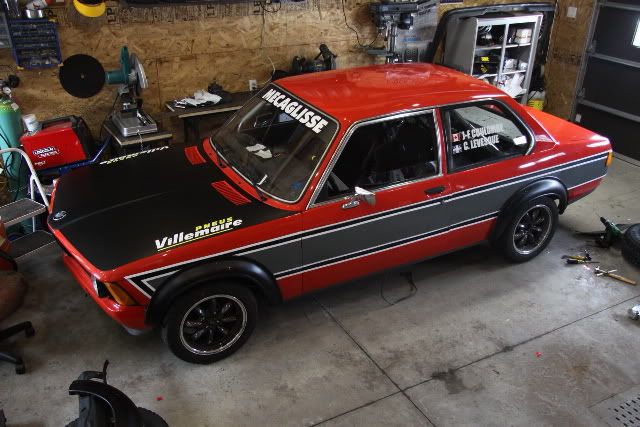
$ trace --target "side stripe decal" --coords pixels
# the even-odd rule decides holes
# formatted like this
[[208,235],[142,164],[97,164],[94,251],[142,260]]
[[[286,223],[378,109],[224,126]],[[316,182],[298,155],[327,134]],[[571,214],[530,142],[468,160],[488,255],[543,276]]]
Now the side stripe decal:
[[[362,224],[409,212],[452,201],[498,188],[533,179],[605,159],[609,152],[604,152],[586,158],[501,180],[469,189],[456,193],[369,215],[354,219],[294,233],[268,240],[254,243],[228,251],[222,252],[135,274],[124,278],[149,297],[156,289],[148,283],[172,274],[182,267],[188,265],[195,265],[208,259],[225,255],[247,255],[291,243],[299,239],[307,239]],[[340,261],[323,260],[315,263],[276,273],[275,276],[279,278],[287,277],[309,269],[320,268],[321,264]],[[474,217],[469,224],[459,223],[444,228],[419,235],[416,239],[427,238],[426,234],[433,233],[441,233],[456,227],[465,226],[480,221],[486,221],[487,218],[479,220]],[[355,257],[365,256],[354,253],[349,255]],[[587,182],[571,187],[572,188],[586,184]],[[603,177],[587,181],[591,182]],[[370,250],[366,249],[357,253]],[[347,256],[342,255],[338,259]]]
[[302,267],[280,272],[275,274],[276,278],[281,278],[320,268],[326,266],[339,263],[348,260],[355,259],[397,247],[402,246],[442,234],[451,230],[464,227],[489,220],[497,217],[498,212],[492,212],[492,213],[475,218],[456,224],[427,232],[421,233],[413,236],[376,246],[357,251],[301,266]]

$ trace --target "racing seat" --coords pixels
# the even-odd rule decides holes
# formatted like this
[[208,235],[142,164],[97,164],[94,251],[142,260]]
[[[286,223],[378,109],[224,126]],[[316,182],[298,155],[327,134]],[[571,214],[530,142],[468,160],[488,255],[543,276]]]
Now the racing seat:
[[437,172],[435,161],[435,142],[425,140],[425,127],[421,124],[410,122],[401,122],[397,127],[387,129],[387,141],[375,148],[373,157],[374,161],[372,179],[379,184],[389,184],[431,175]]
[[[27,337],[33,336],[36,333],[30,321],[26,321],[12,326],[3,330],[0,330],[0,342],[20,333],[24,332]],[[25,374],[25,367],[22,358],[5,352],[0,352],[0,361],[3,361],[11,363],[15,365],[15,370],[17,374]]]

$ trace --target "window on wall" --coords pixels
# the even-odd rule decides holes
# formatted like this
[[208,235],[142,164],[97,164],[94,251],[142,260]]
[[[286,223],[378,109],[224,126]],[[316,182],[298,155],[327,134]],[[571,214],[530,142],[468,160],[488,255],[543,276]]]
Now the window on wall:
[[501,160],[526,153],[531,141],[524,128],[506,108],[497,103],[489,102],[480,104],[443,108],[443,118],[445,129],[450,171],[462,170]]
[[632,44],[634,45],[632,46],[639,47],[640,49],[640,18],[637,23],[636,28],[634,35]]
[[318,202],[324,201],[353,194],[356,186],[370,190],[374,190],[400,183],[424,178],[438,174],[438,148],[433,112],[418,115],[387,120],[358,127],[349,139],[318,197]]

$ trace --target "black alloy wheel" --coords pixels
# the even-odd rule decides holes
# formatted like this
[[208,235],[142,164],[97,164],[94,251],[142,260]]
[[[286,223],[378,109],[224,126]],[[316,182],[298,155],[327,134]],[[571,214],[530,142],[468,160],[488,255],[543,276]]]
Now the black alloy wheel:
[[240,348],[247,340],[255,327],[258,312],[256,299],[251,290],[239,284],[227,283],[199,286],[180,296],[169,310],[162,325],[162,337],[174,354],[186,362],[206,364],[225,358]]
[[509,223],[500,237],[497,241],[498,247],[505,257],[514,262],[522,262],[530,260],[543,251],[554,235],[558,221],[558,208],[554,200],[547,197],[542,197],[524,203],[515,210]]
[[543,204],[539,204],[532,207],[522,215],[517,224],[513,236],[513,241],[516,251],[524,255],[527,255],[533,252],[544,243],[551,228],[552,218],[551,208]]
[[243,303],[237,298],[231,295],[218,294],[206,297],[194,304],[184,316],[181,323],[180,337],[183,345],[195,354],[215,354],[223,351],[235,343],[245,330],[247,319],[247,312]]

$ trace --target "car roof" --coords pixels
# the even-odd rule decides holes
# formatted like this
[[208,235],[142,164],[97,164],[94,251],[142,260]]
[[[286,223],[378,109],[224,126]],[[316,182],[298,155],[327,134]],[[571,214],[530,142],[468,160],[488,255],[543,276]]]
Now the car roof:
[[281,79],[276,81],[278,85],[335,118],[347,126],[356,121],[401,111],[466,101],[488,97],[505,97],[505,93],[485,82],[443,66],[424,63],[384,64],[305,74]]

